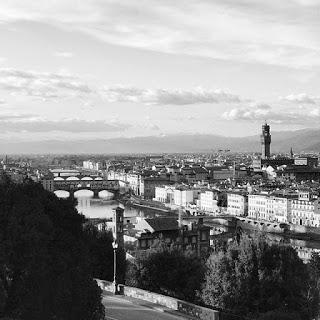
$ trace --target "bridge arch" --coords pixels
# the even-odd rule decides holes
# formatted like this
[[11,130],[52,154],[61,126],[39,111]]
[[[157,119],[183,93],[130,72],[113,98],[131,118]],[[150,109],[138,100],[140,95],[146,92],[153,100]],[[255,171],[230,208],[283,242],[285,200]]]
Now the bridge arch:
[[56,177],[55,176],[54,181],[65,181],[65,179],[61,177]]
[[83,181],[93,181],[93,178],[88,176],[86,176],[80,179]]
[[70,192],[69,192],[65,190],[56,190],[55,192],[54,190],[54,194],[59,198],[63,198],[64,199],[69,197],[70,196]]
[[79,190],[78,190],[74,192],[74,196],[75,198],[82,197],[87,198],[85,197],[92,198],[94,196],[94,192],[92,190],[86,189],[81,189]]
[[74,176],[69,176],[71,177],[66,178],[66,181],[79,181],[80,179],[79,178]]
[[115,194],[107,190],[102,190],[98,192],[98,197],[102,199],[111,200],[113,199],[115,195],[113,195]]

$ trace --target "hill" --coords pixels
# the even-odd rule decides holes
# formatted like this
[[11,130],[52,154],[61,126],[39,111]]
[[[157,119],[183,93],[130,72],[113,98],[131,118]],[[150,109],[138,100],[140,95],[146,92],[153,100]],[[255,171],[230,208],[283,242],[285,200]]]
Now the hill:
[[[0,148],[3,153],[11,154],[14,153],[121,153],[161,153],[165,152],[169,153],[178,152],[208,152],[219,149],[229,149],[236,152],[243,151],[260,151],[260,139],[259,135],[243,137],[227,137],[216,135],[192,134],[178,134],[174,135],[138,137],[130,138],[98,139],[94,140],[84,140],[66,141],[56,140],[29,142],[11,142],[0,140]],[[308,151],[320,151],[320,129],[303,129],[305,130],[275,132],[271,132],[272,137],[271,152],[289,152],[291,146],[295,152]]]

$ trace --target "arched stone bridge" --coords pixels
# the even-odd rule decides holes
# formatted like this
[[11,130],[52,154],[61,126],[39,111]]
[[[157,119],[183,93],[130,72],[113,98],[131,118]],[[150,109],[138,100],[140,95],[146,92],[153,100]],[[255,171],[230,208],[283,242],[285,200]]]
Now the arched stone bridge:
[[119,194],[120,190],[120,184],[118,180],[106,180],[100,177],[93,178],[88,176],[82,177],[78,177],[74,176],[65,178],[61,177],[56,177],[52,179],[45,179],[41,181],[45,189],[53,192],[59,190],[68,191],[72,196],[75,191],[81,190],[89,190],[93,191],[95,196],[101,191],[105,190],[114,193],[115,195]]

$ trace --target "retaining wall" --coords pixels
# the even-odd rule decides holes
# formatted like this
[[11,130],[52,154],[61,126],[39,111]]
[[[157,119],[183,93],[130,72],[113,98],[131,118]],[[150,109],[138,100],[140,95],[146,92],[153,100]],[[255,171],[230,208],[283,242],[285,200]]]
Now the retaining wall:
[[[219,320],[219,311],[206,308],[183,301],[175,298],[159,294],[133,287],[123,285],[119,285],[119,290],[121,294],[131,297],[143,300],[164,306],[170,309],[175,310],[190,316],[203,320]],[[96,279],[99,286],[102,290],[113,292],[114,291],[114,287],[112,282],[105,281]]]
[[256,230],[265,232],[276,233],[284,233],[286,229],[286,228],[281,227],[279,223],[273,222],[256,220],[248,218],[242,218],[238,217],[237,226],[243,228],[243,229]]
[[297,233],[309,234],[313,234],[320,235],[320,228],[308,226],[297,225],[295,224],[290,224],[290,232]]

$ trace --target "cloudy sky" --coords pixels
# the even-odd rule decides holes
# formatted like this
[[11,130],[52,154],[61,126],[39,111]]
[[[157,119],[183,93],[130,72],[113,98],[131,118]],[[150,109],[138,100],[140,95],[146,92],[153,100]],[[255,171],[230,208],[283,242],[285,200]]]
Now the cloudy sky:
[[12,141],[54,139],[86,139],[191,133],[202,133],[238,136],[257,134],[264,119],[271,123],[273,130],[292,130],[320,126],[320,0],[85,0],[0,0],[0,138]]

